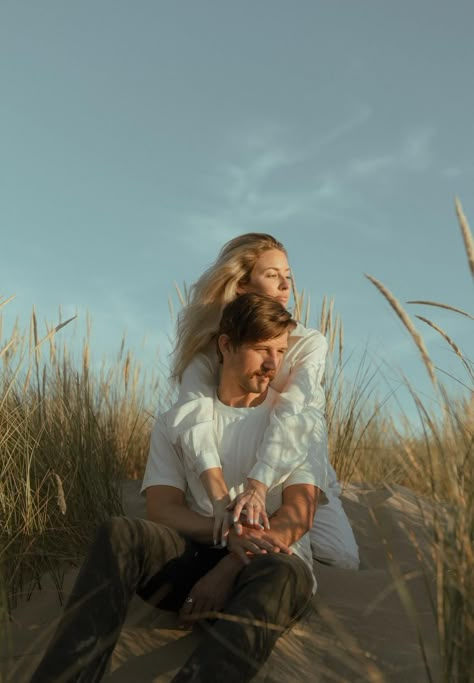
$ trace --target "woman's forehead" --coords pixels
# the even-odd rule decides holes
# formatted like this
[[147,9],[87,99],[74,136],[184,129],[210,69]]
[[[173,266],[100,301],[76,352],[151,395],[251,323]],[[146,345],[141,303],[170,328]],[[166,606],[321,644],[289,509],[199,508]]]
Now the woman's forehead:
[[281,251],[276,249],[266,251],[261,254],[256,263],[259,269],[263,270],[267,268],[284,269],[289,269],[288,259],[285,253]]

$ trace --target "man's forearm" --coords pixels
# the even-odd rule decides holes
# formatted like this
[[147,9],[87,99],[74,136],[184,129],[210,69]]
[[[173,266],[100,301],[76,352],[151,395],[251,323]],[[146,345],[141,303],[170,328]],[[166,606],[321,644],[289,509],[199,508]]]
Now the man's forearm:
[[304,491],[298,491],[297,495],[292,495],[291,501],[285,502],[282,505],[270,518],[271,534],[276,537],[285,545],[290,546],[298,540],[312,528],[318,500],[319,496],[319,489],[315,489],[317,494],[312,496]]
[[194,540],[199,543],[212,545],[213,541],[213,518],[207,517],[189,509],[186,505],[170,503],[158,514],[148,510],[148,518],[152,521],[165,525]]

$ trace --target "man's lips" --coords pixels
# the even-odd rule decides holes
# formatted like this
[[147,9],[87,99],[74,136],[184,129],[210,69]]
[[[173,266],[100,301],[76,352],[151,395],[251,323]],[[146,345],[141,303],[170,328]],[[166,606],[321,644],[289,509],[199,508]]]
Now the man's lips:
[[270,381],[275,377],[275,373],[255,373],[255,376],[264,379],[269,379]]

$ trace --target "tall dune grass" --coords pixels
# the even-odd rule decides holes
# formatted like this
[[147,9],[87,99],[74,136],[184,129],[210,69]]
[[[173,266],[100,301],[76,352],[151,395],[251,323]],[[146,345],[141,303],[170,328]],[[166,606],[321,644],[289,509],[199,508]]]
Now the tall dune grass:
[[22,332],[17,323],[1,343],[0,356],[3,367],[0,382],[0,568],[3,575],[9,605],[14,604],[18,595],[38,584],[45,571],[51,571],[59,588],[61,584],[63,561],[75,560],[81,553],[96,525],[107,516],[121,512],[121,482],[125,476],[138,476],[147,453],[151,412],[144,404],[144,397],[152,393],[146,390],[147,377],[134,362],[122,343],[115,363],[95,370],[91,368],[89,338],[85,339],[80,360],[73,358],[61,336],[63,323],[47,330],[42,338],[39,333],[36,316],[33,310],[29,332]]
[[[371,276],[367,276],[388,302],[407,330],[418,350],[431,382],[436,401],[436,408],[424,401],[407,378],[403,378],[417,410],[422,429],[410,434],[410,425],[406,425],[403,435],[394,428],[391,437],[397,441],[399,460],[410,487],[425,494],[434,502],[432,518],[427,524],[432,540],[432,555],[424,558],[426,575],[433,578],[435,593],[433,605],[437,625],[443,683],[469,683],[472,679],[474,668],[474,391],[473,360],[465,356],[453,339],[435,322],[423,316],[416,315],[418,319],[439,333],[459,359],[463,377],[459,383],[466,391],[453,397],[443,382],[442,373],[438,372],[420,333],[405,309],[387,287]],[[473,238],[459,200],[456,200],[456,208],[470,271],[474,278]],[[423,301],[414,303],[443,308],[472,319],[470,314],[448,304]],[[435,672],[430,672],[427,667],[428,680],[436,680]]]
[[[59,589],[65,561],[78,559],[97,522],[121,511],[121,479],[141,476],[146,459],[152,418],[160,392],[156,378],[143,373],[123,344],[111,365],[91,366],[89,338],[84,343],[80,360],[74,360],[61,338],[63,322],[39,335],[36,314],[32,314],[29,332],[22,332],[16,324],[4,339],[0,320],[0,357],[3,367],[0,383],[0,567],[0,603],[11,607],[18,595],[32,589],[46,570],[52,572]],[[444,683],[467,683],[474,666],[470,646],[474,639],[474,561],[472,543],[474,535],[474,412],[472,363],[452,339],[435,321],[420,315],[420,322],[433,328],[458,356],[464,375],[465,392],[452,397],[440,378],[422,336],[405,309],[381,282],[369,277],[402,321],[419,350],[437,398],[438,408],[434,411],[405,378],[422,428],[394,419],[387,396],[380,398],[375,392],[375,369],[366,354],[361,358],[355,375],[348,372],[342,320],[334,312],[334,303],[323,299],[318,325],[330,342],[325,384],[330,451],[336,470],[343,483],[357,480],[404,484],[433,502],[434,517],[427,524],[432,540],[432,555],[424,558],[427,579],[436,587],[433,602],[437,622]],[[459,203],[456,208],[472,274],[472,235]],[[310,302],[303,292],[295,295],[296,317],[310,323]],[[415,305],[450,308],[456,315],[472,315],[445,303],[423,301]],[[427,669],[427,680],[438,678]],[[185,303],[187,290],[177,296]]]

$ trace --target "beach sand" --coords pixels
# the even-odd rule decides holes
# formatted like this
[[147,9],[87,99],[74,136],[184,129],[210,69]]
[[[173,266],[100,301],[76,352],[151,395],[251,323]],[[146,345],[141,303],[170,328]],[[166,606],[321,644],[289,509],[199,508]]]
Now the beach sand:
[[[288,683],[295,680],[317,682],[380,682],[420,683],[427,680],[420,639],[435,682],[438,668],[435,619],[428,592],[429,581],[417,556],[428,549],[423,515],[429,517],[429,505],[421,505],[412,492],[402,487],[374,489],[360,485],[353,485],[343,493],[343,502],[360,547],[361,567],[359,571],[339,569],[315,563],[318,588],[310,613],[289,632],[280,638],[269,660],[254,679],[255,683]],[[177,629],[176,616],[157,611],[137,598],[132,603],[126,623],[111,660],[109,670],[103,681],[110,683],[164,683],[170,680],[189,655],[199,638],[199,631],[190,632]],[[46,577],[41,588],[14,609],[10,642],[3,644],[2,659],[3,681],[10,683],[26,683],[41,655],[61,612],[61,607],[53,581]],[[126,482],[124,486],[124,510],[130,516],[145,516],[143,499],[139,495],[139,482]],[[68,592],[77,572],[71,569],[65,577],[64,592]]]

